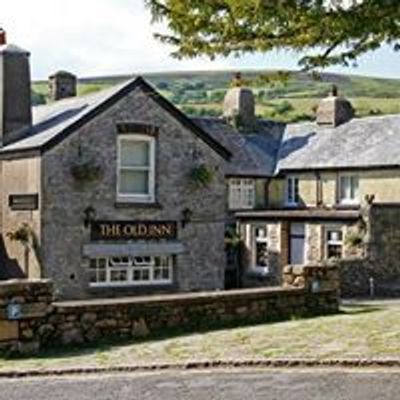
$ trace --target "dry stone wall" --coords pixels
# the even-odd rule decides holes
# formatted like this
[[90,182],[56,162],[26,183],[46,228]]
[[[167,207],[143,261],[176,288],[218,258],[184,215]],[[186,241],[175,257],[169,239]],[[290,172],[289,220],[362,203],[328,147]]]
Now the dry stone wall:
[[[0,284],[0,349],[11,352],[22,353],[31,353],[45,347],[58,347],[62,345],[79,345],[117,338],[139,338],[182,331],[197,331],[210,328],[270,321],[298,316],[322,315],[337,312],[339,303],[337,290],[328,285],[316,288],[309,283],[316,275],[306,268],[307,273],[302,275],[300,271],[296,271],[296,278],[302,278],[285,287],[251,289],[230,291],[219,291],[195,293],[111,299],[100,299],[64,302],[53,302],[53,287],[50,281],[19,281],[4,282]],[[324,275],[327,280],[332,276],[330,272]]]

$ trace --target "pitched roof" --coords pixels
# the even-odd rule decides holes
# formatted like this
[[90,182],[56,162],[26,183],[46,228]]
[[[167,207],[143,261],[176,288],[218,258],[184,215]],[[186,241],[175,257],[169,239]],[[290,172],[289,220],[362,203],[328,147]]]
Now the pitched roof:
[[283,136],[278,155],[277,166],[277,172],[288,170],[335,169],[390,167],[400,166],[400,115],[390,115],[388,116],[371,117],[360,119],[354,119],[335,128],[320,126],[314,123],[310,123],[294,125],[288,125]]
[[46,105],[33,108],[33,125],[20,139],[3,147],[0,151],[0,157],[5,155],[35,151],[43,152],[55,146],[72,133],[104,111],[130,92],[139,87],[148,94],[163,108],[177,119],[181,123],[204,141],[225,159],[229,159],[231,154],[225,147],[194,123],[172,104],[158,93],[145,81],[140,77],[122,84],[88,96],[70,98]]
[[226,174],[240,176],[270,176],[274,175],[278,151],[285,125],[268,121],[259,120],[253,132],[240,133],[231,125],[221,118],[193,118],[193,121],[217,141],[224,145],[232,154],[231,162],[226,167]]

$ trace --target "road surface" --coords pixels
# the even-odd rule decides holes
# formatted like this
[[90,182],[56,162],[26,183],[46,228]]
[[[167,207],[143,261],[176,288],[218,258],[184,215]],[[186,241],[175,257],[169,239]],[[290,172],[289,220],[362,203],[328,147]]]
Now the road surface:
[[300,371],[296,370],[243,371],[175,372],[149,374],[95,375],[22,379],[0,379],[0,400],[145,400],[179,400],[183,399],[210,400],[224,399],[233,400],[305,400],[309,399],[328,400],[394,400],[400,398],[400,371],[394,372],[380,370],[367,372],[328,370],[312,370]]

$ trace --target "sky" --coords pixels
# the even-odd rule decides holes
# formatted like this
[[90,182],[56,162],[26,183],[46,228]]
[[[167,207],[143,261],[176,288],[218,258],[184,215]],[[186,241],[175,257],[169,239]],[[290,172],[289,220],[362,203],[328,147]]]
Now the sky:
[[[80,77],[86,77],[121,74],[134,74],[152,72],[194,70],[214,70],[227,69],[238,70],[250,68],[296,69],[298,55],[286,52],[275,52],[242,57],[219,58],[214,61],[203,58],[184,60],[173,59],[170,55],[172,49],[154,39],[153,34],[163,28],[152,25],[149,10],[145,9],[143,0],[1,0],[0,17],[0,26],[7,30],[8,42],[16,44],[30,51],[32,72],[33,79],[44,79],[55,71],[62,69],[75,73]],[[400,53],[395,53],[386,47],[360,58],[358,68],[333,68],[326,71],[394,78],[400,78],[400,70],[399,65]]]

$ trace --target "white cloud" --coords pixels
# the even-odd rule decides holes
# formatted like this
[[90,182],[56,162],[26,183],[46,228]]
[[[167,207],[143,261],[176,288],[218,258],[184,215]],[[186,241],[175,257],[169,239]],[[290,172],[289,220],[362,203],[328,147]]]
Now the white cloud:
[[[295,68],[297,57],[285,52],[225,59],[218,59],[212,62],[203,58],[179,61],[169,57],[171,49],[155,40],[152,35],[156,27],[150,23],[150,12],[144,8],[144,0],[1,0],[0,26],[7,30],[9,41],[19,45],[31,51],[32,57],[32,74],[35,79],[44,78],[58,69],[66,69],[80,76],[88,76],[174,70],[201,70],[254,67],[263,68]],[[385,61],[386,70],[376,63],[373,56],[365,57],[360,69],[352,70],[346,69],[337,71],[380,75],[384,72],[388,76],[399,76],[394,54],[389,55],[389,51],[382,50],[377,58]]]
[[[204,67],[204,59],[180,61],[169,57],[170,49],[153,38],[154,27],[150,22],[150,12],[144,8],[143,0],[71,0],[65,1],[43,0],[2,0],[0,26],[7,30],[9,41],[30,50],[32,54],[32,70],[34,78],[43,78],[58,69],[66,69],[83,76],[178,69],[198,69]],[[213,63],[213,68],[223,68],[229,65],[227,59]]]

